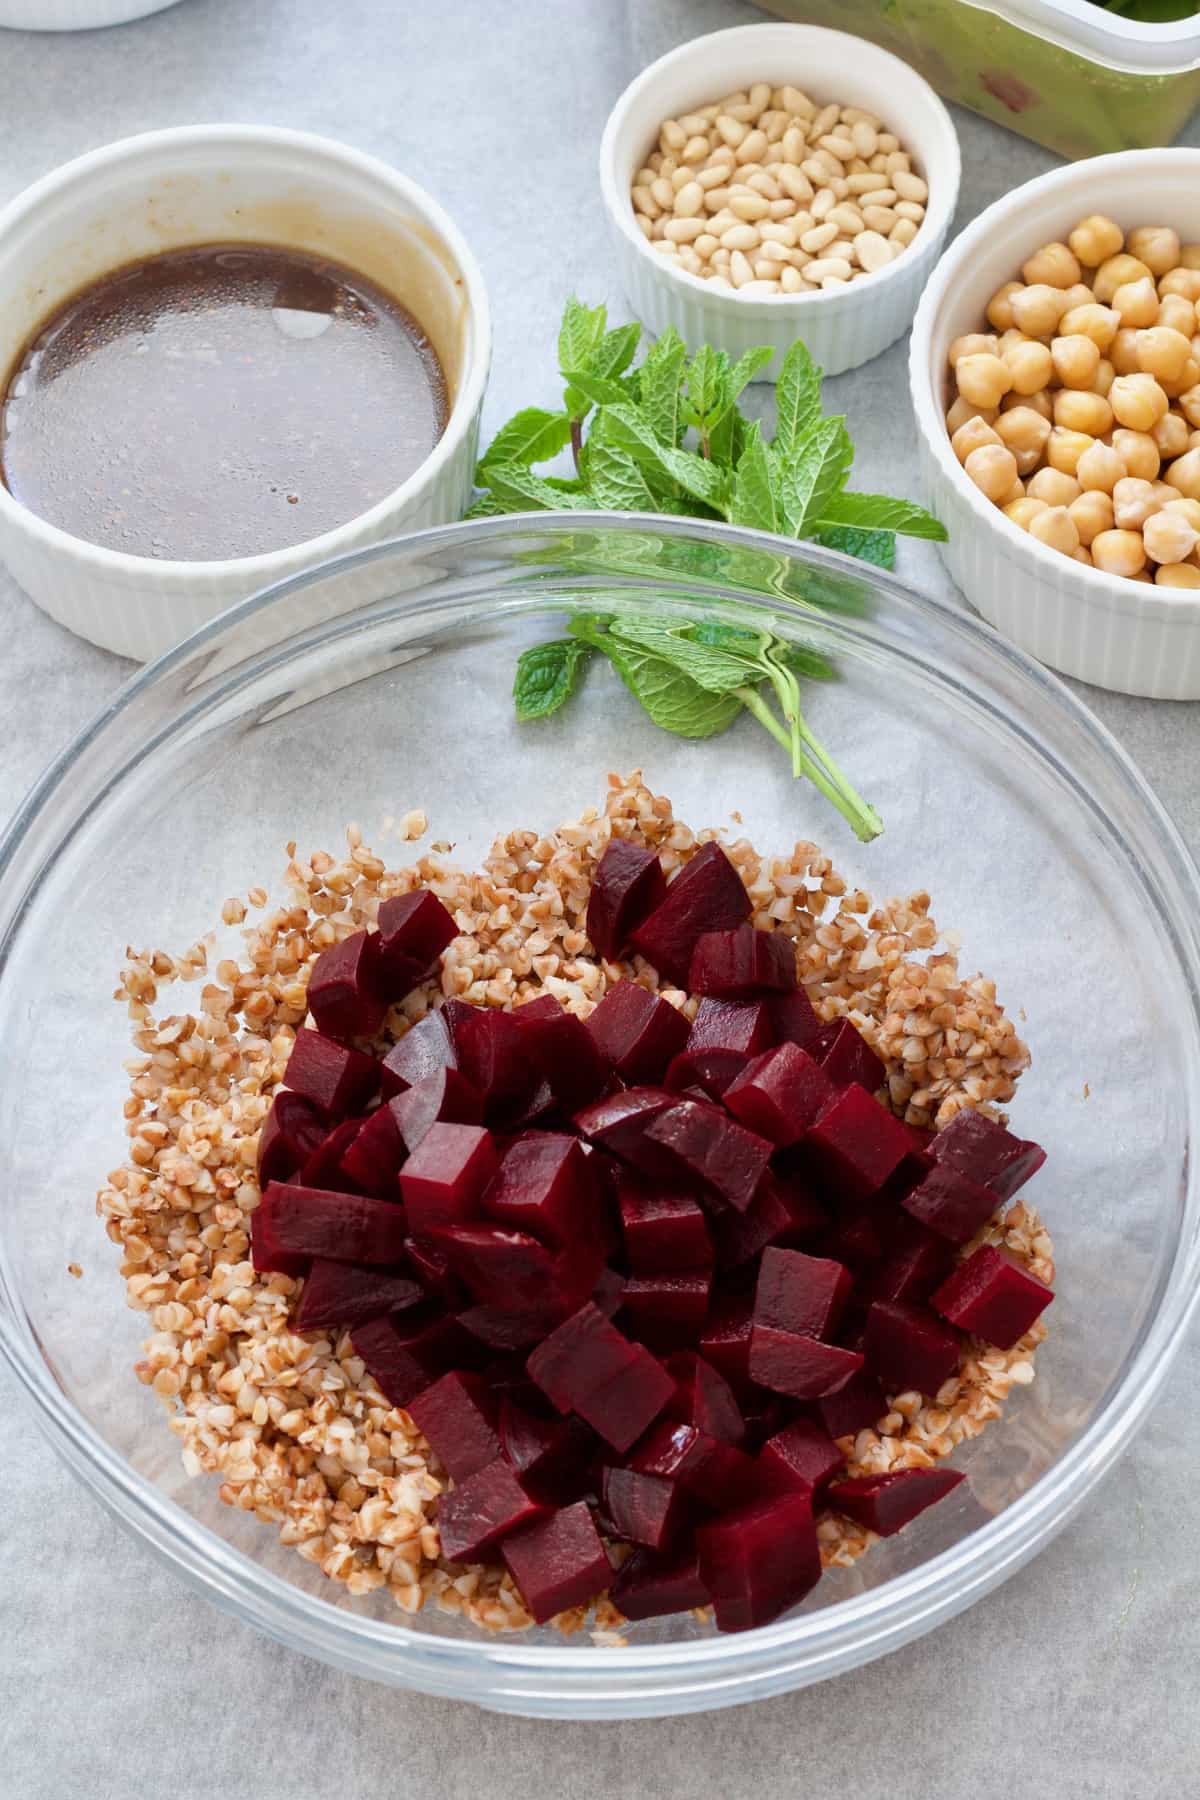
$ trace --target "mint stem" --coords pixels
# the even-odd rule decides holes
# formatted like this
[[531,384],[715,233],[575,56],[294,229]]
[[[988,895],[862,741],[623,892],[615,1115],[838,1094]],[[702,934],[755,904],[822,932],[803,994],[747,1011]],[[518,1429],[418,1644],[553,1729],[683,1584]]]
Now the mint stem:
[[[806,777],[841,813],[860,841],[869,842],[881,833],[883,826],[878,813],[861,797],[837,764],[811,732],[799,712],[791,719],[792,731],[786,731],[755,687],[745,686],[735,690],[743,705],[788,753],[792,760],[793,773],[797,778]],[[807,745],[815,756],[807,755],[799,744]]]
[[577,478],[581,474],[580,454],[582,447],[582,420],[572,418],[570,429],[570,442],[573,461]]

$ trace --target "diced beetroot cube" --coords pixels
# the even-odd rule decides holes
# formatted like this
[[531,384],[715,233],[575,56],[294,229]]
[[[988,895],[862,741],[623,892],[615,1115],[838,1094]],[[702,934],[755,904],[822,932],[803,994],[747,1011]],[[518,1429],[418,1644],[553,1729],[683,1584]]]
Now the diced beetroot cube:
[[1009,1200],[1046,1161],[1045,1151],[1035,1142],[1019,1139],[999,1123],[972,1109],[963,1109],[927,1145],[929,1152],[939,1163],[950,1163],[977,1183],[990,1188],[1000,1200]]
[[603,1098],[575,1115],[575,1125],[590,1141],[623,1160],[631,1160],[643,1142],[648,1125],[660,1114],[677,1103],[677,1096],[655,1087],[636,1087]]
[[849,1202],[839,1210],[833,1230],[823,1246],[835,1258],[860,1273],[876,1266],[886,1254],[895,1222],[895,1209],[892,1203],[878,1195]]
[[964,1478],[963,1472],[940,1468],[922,1468],[854,1478],[836,1484],[827,1491],[828,1504],[864,1527],[886,1538],[899,1531],[921,1512],[953,1490]]
[[490,1124],[505,1126],[525,1112],[541,1078],[530,1057],[530,1044],[513,1013],[495,1008],[463,1007],[455,1010],[451,1025],[460,1071],[483,1096],[484,1118]]
[[841,1389],[815,1399],[811,1409],[831,1438],[840,1439],[876,1425],[888,1411],[886,1400],[874,1376],[864,1369],[853,1375]]
[[941,1322],[929,1309],[900,1301],[874,1302],[868,1310],[864,1341],[867,1364],[888,1394],[911,1390],[932,1396],[957,1367],[959,1351],[958,1334]]
[[611,1320],[619,1309],[624,1288],[624,1278],[616,1271],[608,1267],[602,1269],[591,1296],[593,1303],[604,1316]]
[[529,1374],[559,1412],[582,1411],[578,1401],[629,1366],[635,1356],[635,1346],[589,1302],[547,1336],[526,1361]]
[[411,1154],[435,1122],[477,1125],[482,1122],[482,1097],[457,1069],[442,1067],[417,1081],[390,1101],[389,1105],[406,1152]]
[[756,1469],[754,1460],[729,1443],[721,1443],[694,1425],[667,1419],[655,1424],[636,1444],[628,1460],[629,1468],[679,1485],[688,1494],[713,1510],[737,1504],[752,1496],[755,1489]]
[[845,1458],[833,1440],[821,1427],[809,1420],[799,1418],[768,1439],[760,1451],[757,1460],[760,1479],[766,1492],[800,1488],[815,1494],[845,1465]]
[[570,1420],[539,1418],[505,1396],[500,1403],[498,1432],[502,1451],[530,1495],[544,1502],[560,1502],[568,1497],[572,1488],[577,1492],[578,1459]]
[[608,1085],[610,1072],[583,1020],[566,1010],[553,995],[547,994],[519,1005],[513,1016],[526,1035],[528,1052],[537,1071],[548,1084],[556,1100],[569,1111],[573,1112],[597,1099]]
[[676,1384],[675,1391],[666,1408],[670,1416],[694,1426],[717,1441],[736,1446],[742,1444],[745,1434],[744,1420],[733,1389],[720,1371],[703,1356],[690,1351],[673,1354],[667,1361],[667,1367]]
[[272,1180],[285,1181],[292,1176],[325,1139],[329,1129],[324,1116],[312,1103],[296,1093],[281,1089],[276,1094],[270,1110],[260,1132],[257,1163],[259,1182],[264,1187]]
[[746,1126],[782,1148],[799,1141],[834,1095],[834,1087],[825,1071],[803,1050],[790,1042],[761,1054],[745,1067],[725,1091],[724,1103]]
[[368,1122],[360,1117],[344,1120],[330,1131],[309,1155],[296,1173],[294,1179],[299,1185],[348,1193],[358,1193],[363,1190],[345,1171],[342,1165],[343,1157]]
[[861,1291],[867,1300],[902,1301],[919,1304],[928,1301],[933,1289],[946,1278],[953,1264],[953,1252],[945,1241],[914,1221],[908,1221],[911,1229],[888,1251],[886,1259],[864,1282]]
[[810,1256],[796,1250],[774,1247],[764,1250],[755,1293],[755,1323],[781,1331],[827,1339],[833,1336],[851,1290],[851,1277],[846,1267],[832,1260]]
[[719,1263],[726,1268],[736,1268],[750,1260],[769,1243],[793,1244],[810,1240],[821,1232],[827,1223],[826,1216],[798,1177],[778,1178],[768,1169],[761,1181],[749,1208],[741,1214],[727,1208],[710,1221],[710,1230]]
[[453,1310],[466,1302],[465,1289],[451,1269],[443,1251],[431,1238],[416,1239],[410,1236],[405,1241],[405,1254],[407,1262],[426,1291],[443,1299]]
[[525,1234],[509,1233],[494,1227],[479,1228],[459,1227],[452,1234],[459,1240],[458,1253],[464,1274],[469,1272],[461,1257],[470,1258],[478,1292],[486,1279],[490,1285],[490,1296],[481,1304],[459,1314],[461,1323],[478,1339],[496,1348],[521,1349],[537,1343],[579,1308],[594,1291],[602,1266],[603,1251],[597,1243],[582,1238],[555,1252]]
[[614,1574],[586,1502],[579,1501],[504,1537],[500,1551],[534,1620],[541,1625],[568,1608],[584,1605],[607,1590]]
[[595,1240],[600,1230],[597,1197],[587,1155],[578,1139],[565,1134],[534,1132],[517,1137],[504,1151],[495,1178],[483,1196],[483,1209],[491,1218],[510,1227],[532,1233],[551,1245],[563,1245],[576,1236]]
[[667,1001],[630,980],[623,980],[611,987],[585,1024],[603,1059],[627,1082],[643,1084],[660,1081],[672,1059],[682,1051],[691,1030],[687,1018]]
[[631,1267],[636,1275],[668,1274],[708,1267],[712,1261],[712,1248],[702,1210],[693,1198],[624,1177],[617,1191],[625,1246]]
[[587,909],[587,933],[597,954],[611,962],[619,956],[635,930],[666,897],[666,881],[658,856],[652,851],[614,836],[606,847],[594,871]]
[[451,1267],[482,1303],[512,1312],[536,1309],[555,1285],[555,1260],[552,1251],[532,1236],[492,1225],[456,1225],[440,1228],[435,1236]]
[[463,1481],[501,1456],[501,1444],[489,1417],[487,1390],[478,1376],[455,1371],[445,1375],[408,1401],[406,1410],[456,1483]]
[[508,1534],[542,1517],[546,1509],[530,1497],[504,1459],[500,1456],[438,1498],[438,1521],[442,1553],[449,1561],[478,1561]]
[[699,1341],[699,1352],[725,1379],[736,1394],[745,1393],[749,1383],[749,1354],[753,1304],[751,1295],[732,1295],[717,1301],[711,1310],[709,1320]]
[[691,959],[689,986],[692,993],[738,1000],[750,999],[767,992],[789,992],[797,987],[795,942],[783,932],[759,930],[745,922],[732,929],[707,933],[698,938]]
[[482,1303],[461,1309],[456,1316],[459,1324],[478,1342],[500,1352],[525,1350],[541,1341],[560,1321],[564,1308],[548,1305],[517,1309],[507,1305]]
[[385,1098],[401,1093],[444,1068],[457,1068],[457,1054],[443,1016],[444,1008],[427,1013],[416,1022],[385,1056],[380,1067],[382,1090]]
[[1052,1289],[1032,1275],[1006,1251],[988,1245],[980,1246],[932,1295],[931,1305],[959,1329],[973,1334],[1003,1350],[1011,1349],[1030,1328],[1055,1296]]
[[288,1061],[284,1080],[289,1089],[309,1100],[331,1120],[360,1112],[376,1091],[379,1084],[379,1066],[373,1058],[339,1043],[317,1031],[304,1028],[297,1031]]
[[863,1365],[864,1358],[861,1354],[806,1336],[755,1323],[750,1331],[749,1372],[752,1379],[761,1385],[799,1399],[812,1399],[833,1392],[846,1383]]
[[601,1500],[605,1512],[621,1538],[660,1551],[667,1549],[681,1530],[686,1516],[686,1505],[678,1482],[631,1469],[607,1466],[603,1474]]
[[670,1274],[633,1275],[625,1281],[622,1300],[633,1330],[642,1341],[655,1346],[667,1346],[694,1342],[706,1319],[711,1289],[711,1270],[699,1269]]
[[771,1046],[771,1025],[768,1005],[761,1001],[735,1001],[706,996],[701,1002],[688,1037],[687,1053],[694,1055],[704,1052],[722,1052],[752,1058]]
[[256,1269],[281,1269],[286,1273],[296,1273],[295,1259],[323,1258],[370,1265],[399,1264],[407,1229],[403,1210],[394,1204],[371,1198],[289,1184],[270,1183],[251,1219],[252,1254]]
[[626,1618],[635,1621],[671,1615],[708,1605],[711,1595],[700,1574],[698,1553],[693,1546],[664,1559],[645,1549],[638,1550],[623,1564],[610,1589],[610,1598]]
[[850,1020],[843,1019],[836,1022],[829,1031],[827,1042],[818,1059],[825,1073],[837,1088],[856,1083],[873,1095],[883,1084],[886,1077],[885,1066]]
[[597,1388],[587,1393],[576,1407],[581,1417],[613,1448],[624,1454],[668,1403],[674,1390],[674,1383],[663,1367],[648,1350],[639,1344],[632,1345],[633,1357],[623,1369]]
[[752,1502],[698,1529],[696,1537],[701,1575],[710,1592],[718,1630],[733,1631],[767,1624],[798,1603],[820,1578],[821,1565],[810,1495],[799,1490]]
[[322,952],[313,965],[307,988],[307,1004],[319,1030],[327,1036],[342,1039],[373,1036],[379,1031],[389,1007],[381,989],[378,937],[361,929]]
[[715,1109],[686,1099],[654,1118],[646,1128],[646,1139],[669,1157],[683,1179],[692,1179],[711,1189],[735,1209],[743,1212],[749,1207],[771,1153],[770,1143]]
[[929,1171],[901,1202],[910,1215],[951,1243],[962,1244],[969,1240],[1001,1204],[993,1190],[977,1183],[951,1162],[935,1162]]
[[386,1102],[365,1120],[341,1157],[339,1168],[357,1187],[380,1198],[399,1200],[397,1176],[406,1153],[405,1144],[398,1127],[393,1109],[397,1102]]
[[423,1298],[422,1288],[414,1281],[390,1270],[366,1269],[328,1259],[314,1259],[305,1280],[293,1321],[296,1331],[303,1333],[329,1328],[352,1329],[371,1320],[418,1304]]
[[733,928],[751,914],[751,901],[732,862],[719,845],[712,841],[702,846],[669,886],[664,899],[631,934],[631,945],[664,977],[682,989],[687,986],[694,946],[703,933]]
[[389,1315],[368,1322],[352,1330],[352,1345],[390,1405],[402,1407],[448,1369],[470,1363],[474,1355],[470,1340],[454,1320],[425,1313],[419,1316]]
[[771,1032],[771,1041],[776,1044],[792,1043],[815,1054],[814,1048],[820,1037],[822,1025],[805,990],[799,986],[794,992],[768,995],[766,1002]]
[[379,956],[382,979],[392,997],[399,999],[430,972],[441,954],[459,932],[452,914],[429,889],[417,889],[407,894],[387,899],[380,904],[378,915]]
[[414,1236],[429,1236],[444,1226],[468,1222],[478,1215],[480,1197],[497,1170],[497,1159],[493,1141],[488,1130],[478,1126],[438,1122],[430,1126],[401,1171],[400,1183]]
[[879,1189],[913,1147],[907,1128],[859,1085],[849,1085],[823,1108],[805,1140],[805,1149],[814,1152],[823,1171],[848,1198],[866,1197]]
[[686,1050],[673,1059],[664,1078],[664,1085],[674,1096],[720,1102],[729,1085],[744,1069],[747,1059],[739,1053],[720,1050],[694,1051]]

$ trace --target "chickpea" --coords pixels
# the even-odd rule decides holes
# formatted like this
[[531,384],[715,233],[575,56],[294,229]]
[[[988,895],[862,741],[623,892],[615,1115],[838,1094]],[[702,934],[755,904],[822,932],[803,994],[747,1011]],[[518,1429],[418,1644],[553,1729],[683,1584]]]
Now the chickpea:
[[1167,471],[1170,482],[1187,498],[1200,500],[1200,449],[1192,448],[1169,465]]
[[1106,444],[1095,442],[1078,459],[1076,477],[1085,491],[1098,491],[1110,494],[1118,481],[1127,476],[1125,466],[1116,450]]
[[1037,468],[1051,430],[1050,422],[1039,412],[1028,406],[1020,406],[1008,411],[1002,411],[996,422],[994,433],[1012,452],[1016,459],[1019,475],[1028,475]]
[[1092,390],[1106,398],[1109,396],[1116,372],[1111,361],[1106,358],[1101,358],[1092,385]]
[[1123,529],[1140,529],[1148,518],[1160,509],[1161,501],[1151,482],[1131,477],[1124,477],[1116,483],[1113,493],[1114,516],[1116,527]]
[[1137,333],[1133,327],[1122,327],[1116,334],[1109,350],[1109,357],[1118,375],[1122,375],[1140,372],[1138,367],[1136,341]]
[[1141,533],[1132,530],[1114,529],[1099,533],[1093,540],[1090,548],[1094,566],[1110,574],[1128,577],[1135,577],[1145,567],[1146,555]]
[[1089,550],[1081,545],[1073,554],[1073,559],[1082,563],[1086,566],[1092,566],[1092,558]]
[[1135,341],[1135,352],[1139,370],[1160,379],[1174,380],[1181,375],[1191,355],[1191,340],[1168,326],[1157,325],[1150,328],[1137,330]]
[[1062,290],[1065,310],[1072,310],[1080,306],[1093,303],[1093,296],[1091,287],[1085,282],[1080,281]]
[[1029,341],[1024,333],[1014,326],[1001,333],[997,340],[998,352],[1002,357],[1011,349],[1018,345],[1023,345]]
[[1016,458],[1002,445],[986,444],[970,452],[964,463],[965,472],[986,497],[998,503],[1005,503],[1017,478]]
[[1029,336],[1035,338],[1049,338],[1055,330],[1064,310],[1062,290],[1048,284],[1040,283],[1019,290],[1011,296],[1010,305],[1015,325]]
[[1178,376],[1173,379],[1165,377],[1159,378],[1161,386],[1170,399],[1174,399],[1195,385],[1200,379],[1200,362],[1192,352]]
[[1026,487],[1024,482],[1019,476],[1006,493],[1002,495],[998,503],[1002,508],[1014,503],[1026,496]]
[[1101,437],[1111,430],[1113,423],[1113,408],[1104,396],[1069,388],[1054,394],[1054,424],[1095,437]]
[[975,332],[963,335],[953,340],[949,348],[948,359],[951,368],[955,368],[961,358],[968,355],[987,353],[993,355],[997,354],[997,340],[995,335]]
[[1168,397],[1153,376],[1143,373],[1118,376],[1113,382],[1109,398],[1113,414],[1122,426],[1149,433],[1153,426],[1169,409]]
[[1082,545],[1089,546],[1100,532],[1112,529],[1114,524],[1114,512],[1111,495],[1097,490],[1083,492],[1070,505],[1068,510]]
[[1159,450],[1151,434],[1125,429],[1116,429],[1112,434],[1112,445],[1120,457],[1128,475],[1145,480],[1152,480],[1158,475],[1161,462]]
[[1160,510],[1145,521],[1143,529],[1144,546],[1150,559],[1159,564],[1173,564],[1183,562],[1200,542],[1200,536],[1186,518]]
[[1160,297],[1165,297],[1170,294],[1177,294],[1195,303],[1200,297],[1200,268],[1177,267],[1161,277],[1158,286]]
[[1160,300],[1157,325],[1175,330],[1190,339],[1195,333],[1197,324],[1195,306],[1184,297],[1176,294],[1169,294]]
[[1011,304],[1011,296],[1022,287],[1022,283],[1014,280],[1003,284],[992,297],[986,308],[986,319],[998,331],[1003,331],[1012,327],[1013,323]]
[[1064,387],[1075,389],[1085,389],[1090,387],[1100,360],[1100,348],[1092,337],[1079,333],[1054,337],[1050,347],[1055,372]]
[[1181,501],[1184,497],[1179,489],[1170,483],[1160,479],[1152,483],[1159,505],[1159,510],[1169,503]]
[[[1074,478],[1081,454],[1096,440],[1089,435],[1056,425],[1047,443],[1045,455],[1050,469]],[[1065,504],[1067,500],[1052,502]]]
[[1060,242],[1053,242],[1045,245],[1022,265],[1022,275],[1029,286],[1042,284],[1061,289],[1066,289],[1079,282],[1081,273],[1079,261],[1067,245]]
[[1013,385],[1013,378],[1008,367],[999,356],[989,352],[962,355],[956,366],[955,372],[960,394],[973,404],[986,408],[996,406]]
[[1049,384],[1053,375],[1053,362],[1049,346],[1029,341],[1004,351],[1002,359],[1010,375],[1010,386],[1019,394],[1028,396],[1039,392]]
[[1113,309],[1092,301],[1069,309],[1060,319],[1060,331],[1065,335],[1084,335],[1092,339],[1102,353],[1107,351],[1121,323],[1119,316]]
[[1200,386],[1189,389],[1177,396],[1176,403],[1180,413],[1188,426],[1194,429],[1200,428]]
[[1189,270],[1200,269],[1200,244],[1186,244],[1181,247],[1179,262],[1182,267]]
[[1098,268],[1092,284],[1095,299],[1105,305],[1111,304],[1118,289],[1123,286],[1150,277],[1150,271],[1144,263],[1132,255],[1119,253],[1106,259]]
[[1200,589],[1200,568],[1193,564],[1184,563],[1160,566],[1155,573],[1155,585],[1185,589]]
[[1062,506],[1051,506],[1036,515],[1028,525],[1029,534],[1052,549],[1068,555],[1073,554],[1080,544],[1078,531],[1067,509]]
[[1068,244],[1072,252],[1084,266],[1094,268],[1120,251],[1124,244],[1124,234],[1116,223],[1105,215],[1094,214],[1080,222],[1068,236]]
[[1178,234],[1174,230],[1164,226],[1140,226],[1128,233],[1126,248],[1130,254],[1142,260],[1154,276],[1162,276],[1180,264],[1181,244]]
[[954,400],[946,415],[947,429],[951,435],[964,423],[971,418],[982,417],[989,424],[995,416],[996,408],[981,409],[973,406],[960,396]]
[[1072,476],[1054,467],[1043,467],[1034,474],[1027,484],[1027,495],[1042,501],[1049,507],[1068,507],[1082,492],[1078,481]]
[[1183,497],[1167,500],[1160,510],[1165,513],[1181,515],[1192,525],[1200,540],[1200,501],[1190,498]]
[[960,463],[965,463],[967,457],[974,450],[988,444],[1000,444],[1003,440],[993,427],[980,417],[975,417],[964,422],[951,436],[952,447]]
[[1048,510],[1046,503],[1033,497],[1027,495],[1005,505],[1003,509],[1007,517],[1023,529],[1028,529],[1030,522],[1040,513]]
[[1000,416],[1009,411],[1025,408],[1035,411],[1043,418],[1051,422],[1053,418],[1053,406],[1050,394],[1045,390],[1027,396],[1014,389],[1000,404]]
[[1112,297],[1112,308],[1120,316],[1123,326],[1138,327],[1149,327],[1156,321],[1159,308],[1159,299],[1153,279],[1148,275],[1135,281],[1124,283],[1118,287]]
[[1189,448],[1190,436],[1187,421],[1179,414],[1171,411],[1157,422],[1151,433],[1162,458],[1171,459],[1182,455]]

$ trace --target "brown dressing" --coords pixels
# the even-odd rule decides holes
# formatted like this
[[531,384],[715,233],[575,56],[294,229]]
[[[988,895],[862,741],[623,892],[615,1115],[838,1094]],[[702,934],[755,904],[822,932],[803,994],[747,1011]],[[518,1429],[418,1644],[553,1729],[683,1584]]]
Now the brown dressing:
[[48,319],[20,356],[0,402],[0,479],[18,501],[42,518],[87,541],[145,557],[201,560],[240,557],[287,547],[346,523],[391,493],[425,461],[446,426],[447,398],[445,376],[428,338],[400,304],[353,271],[304,253],[259,245],[209,245],[161,255],[122,269],[88,287]]

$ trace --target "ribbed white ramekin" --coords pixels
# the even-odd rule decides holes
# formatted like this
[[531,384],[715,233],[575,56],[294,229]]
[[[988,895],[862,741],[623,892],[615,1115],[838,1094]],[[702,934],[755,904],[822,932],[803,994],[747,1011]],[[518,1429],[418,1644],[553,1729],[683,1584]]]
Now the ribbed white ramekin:
[[919,433],[925,499],[950,532],[942,553],[951,574],[971,604],[996,628],[1052,668],[1102,687],[1154,698],[1200,699],[1200,596],[1195,591],[1157,587],[1109,575],[1053,551],[1016,525],[982,495],[966,475],[952,450],[944,422],[948,393],[948,348],[955,336],[981,328],[987,301],[1039,245],[1064,237],[1083,216],[1101,210],[1127,229],[1139,224],[1170,224],[1188,241],[1200,241],[1200,149],[1174,148],[1121,153],[1068,165],[1019,187],[982,213],[950,246],[928,283],[914,322],[910,356],[911,392]]
[[[903,61],[866,41],[838,32],[804,25],[763,23],[717,32],[685,44],[648,67],[622,94],[608,119],[600,150],[600,178],[621,278],[634,312],[655,334],[673,324],[692,348],[706,341],[736,357],[755,345],[770,344],[781,355],[799,336],[827,374],[840,373],[868,361],[901,336],[911,323],[922,288],[939,254],[956,204],[960,175],[959,147],[949,113],[932,88]],[[656,141],[662,122],[760,81],[797,86],[818,102],[858,105],[879,115],[910,151],[930,190],[926,216],[911,246],[893,262],[837,292],[742,297],[671,266],[653,250],[636,225],[631,198],[632,179]],[[770,366],[757,379],[773,379]]]
[[27,30],[64,32],[112,26],[139,19],[174,5],[178,0],[0,0],[0,27]]
[[142,660],[155,657],[229,605],[282,578],[364,544],[459,518],[470,494],[490,351],[489,304],[476,261],[450,218],[423,190],[387,165],[327,139],[276,128],[218,125],[173,129],[130,138],[80,158],[33,185],[0,214],[0,380],[49,312],[90,280],[145,256],[190,244],[244,241],[286,245],[329,257],[353,268],[402,300],[428,333],[446,373],[452,403],[446,431],[420,468],[381,502],[341,527],[280,551],[224,561],[170,561],[133,556],[85,542],[36,517],[0,485],[0,558],[29,596],[61,624],[105,648]]

